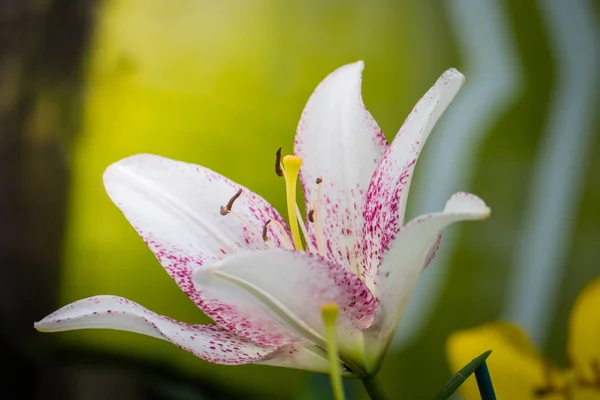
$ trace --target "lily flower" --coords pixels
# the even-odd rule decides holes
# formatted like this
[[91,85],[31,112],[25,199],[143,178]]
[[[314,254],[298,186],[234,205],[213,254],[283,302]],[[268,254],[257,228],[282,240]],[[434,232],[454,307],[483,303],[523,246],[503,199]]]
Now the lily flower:
[[[516,325],[504,322],[491,323],[480,327],[456,332],[448,339],[447,346],[448,359],[452,369],[457,370],[482,349],[493,349],[493,357],[487,359],[495,390],[498,398],[532,400],[600,400],[600,278],[597,278],[580,292],[572,310],[569,323],[568,360],[568,369],[562,370],[543,358],[524,332]],[[469,380],[459,389],[466,400],[480,399],[475,383]]]
[[[308,101],[298,126],[293,155],[277,156],[275,171],[285,179],[289,225],[269,203],[250,190],[206,168],[153,155],[135,155],[108,166],[103,178],[108,194],[175,282],[215,324],[199,325],[183,323],[155,313],[127,299],[113,296],[96,296],[67,305],[34,325],[38,330],[50,332],[98,328],[131,331],[167,340],[207,361],[223,364],[267,364],[327,373],[329,366],[324,322],[320,316],[323,304],[336,304],[340,309],[336,324],[339,366],[345,376],[365,378],[376,373],[416,280],[439,246],[440,230],[456,221],[484,219],[490,212],[484,202],[472,194],[458,193],[449,198],[443,211],[421,216],[405,224],[404,216],[409,188],[415,164],[428,135],[463,83],[464,77],[453,68],[445,72],[413,109],[391,146],[364,105],[361,96],[362,61],[338,68],[319,85]],[[304,219],[296,203],[296,184],[299,176],[303,188],[307,214]]]

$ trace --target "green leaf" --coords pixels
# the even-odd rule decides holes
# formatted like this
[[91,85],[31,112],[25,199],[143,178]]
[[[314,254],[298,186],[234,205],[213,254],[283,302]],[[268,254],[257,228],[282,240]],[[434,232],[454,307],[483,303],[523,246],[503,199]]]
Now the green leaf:
[[434,400],[446,400],[465,382],[467,378],[475,372],[485,361],[488,358],[492,351],[488,350],[477,357],[471,361],[454,375],[446,384],[442,390],[438,395],[434,397]]

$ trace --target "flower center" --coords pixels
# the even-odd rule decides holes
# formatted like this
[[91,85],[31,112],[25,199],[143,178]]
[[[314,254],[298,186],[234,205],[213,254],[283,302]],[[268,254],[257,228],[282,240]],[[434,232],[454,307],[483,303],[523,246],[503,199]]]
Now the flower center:
[[[220,214],[224,216],[231,214],[240,220],[248,228],[262,238],[264,242],[273,247],[269,239],[270,234],[276,235],[286,248],[304,251],[302,236],[309,252],[315,254],[326,255],[326,244],[322,228],[321,201],[321,192],[322,178],[316,179],[317,191],[317,199],[310,203],[307,221],[313,224],[313,228],[316,244],[310,239],[307,229],[296,201],[297,191],[297,179],[302,163],[302,159],[294,155],[281,156],[281,147],[276,154],[275,170],[277,175],[285,178],[286,192],[286,203],[291,237],[291,241],[284,226],[279,222],[270,218],[263,210],[266,223],[260,229],[252,225],[248,220],[232,210],[235,202],[238,198],[242,197],[252,203],[255,203],[251,198],[242,193],[241,189],[230,199],[226,205],[220,207]],[[256,205],[256,209],[262,209]]]
[[315,235],[316,249],[310,238],[298,206],[296,202],[296,195],[297,177],[303,160],[299,157],[294,155],[286,155],[281,162],[281,148],[277,150],[276,167],[276,175],[285,177],[286,187],[286,199],[289,223],[296,250],[303,250],[299,229],[301,229],[309,252],[314,254],[318,253],[322,256],[326,256],[326,249],[322,226],[321,205],[321,186],[323,181],[321,177],[317,178],[316,183],[318,187],[316,201],[311,202],[308,212],[308,222],[313,223],[313,231]]

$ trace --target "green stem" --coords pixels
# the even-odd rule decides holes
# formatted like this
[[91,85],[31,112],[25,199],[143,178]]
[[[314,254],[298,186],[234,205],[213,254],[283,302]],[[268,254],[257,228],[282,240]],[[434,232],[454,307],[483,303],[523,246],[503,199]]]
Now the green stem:
[[386,400],[387,398],[379,381],[376,376],[370,376],[363,379],[362,380],[365,389],[372,400]]

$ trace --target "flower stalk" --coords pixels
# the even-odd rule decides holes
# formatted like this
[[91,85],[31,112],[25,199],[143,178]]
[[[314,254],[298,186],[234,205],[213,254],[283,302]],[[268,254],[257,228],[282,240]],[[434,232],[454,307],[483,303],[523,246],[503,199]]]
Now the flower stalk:
[[369,396],[373,400],[386,400],[387,398],[379,381],[376,375],[372,375],[362,379],[362,382],[365,389]]

